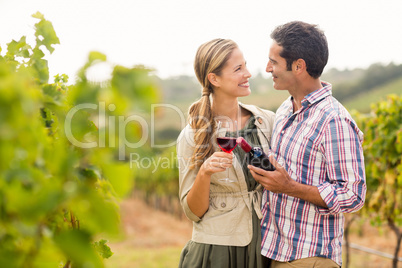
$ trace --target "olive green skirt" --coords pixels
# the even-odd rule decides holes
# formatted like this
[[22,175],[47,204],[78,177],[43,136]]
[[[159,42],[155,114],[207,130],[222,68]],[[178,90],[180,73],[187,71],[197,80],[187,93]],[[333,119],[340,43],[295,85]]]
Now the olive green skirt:
[[216,245],[199,243],[190,240],[182,250],[180,258],[179,268],[240,268],[262,268],[261,242],[260,227],[260,221],[253,209],[253,237],[251,243],[245,247]]

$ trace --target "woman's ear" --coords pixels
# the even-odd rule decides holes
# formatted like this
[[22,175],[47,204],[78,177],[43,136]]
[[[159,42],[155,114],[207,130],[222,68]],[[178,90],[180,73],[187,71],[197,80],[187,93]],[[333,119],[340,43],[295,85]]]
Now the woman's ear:
[[213,73],[209,73],[207,76],[208,79],[211,84],[215,87],[219,87],[220,83],[219,85],[219,80],[217,75]]

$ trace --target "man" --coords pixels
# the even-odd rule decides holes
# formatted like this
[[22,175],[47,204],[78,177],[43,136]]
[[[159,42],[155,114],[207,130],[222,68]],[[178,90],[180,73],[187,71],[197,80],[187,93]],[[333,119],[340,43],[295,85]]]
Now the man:
[[276,171],[267,171],[251,166],[249,168],[254,178],[264,186],[262,230],[262,255],[271,260],[271,268],[282,267],[339,267],[342,263],[342,247],[344,218],[343,213],[355,212],[363,206],[366,190],[363,152],[361,146],[363,135],[347,111],[332,95],[331,85],[319,80],[328,59],[328,45],[324,33],[314,25],[296,21],[278,27],[270,34],[273,40],[269,53],[269,60],[266,71],[272,74],[275,90],[288,90],[291,96],[277,110],[272,138],[272,154],[269,159],[276,167]]

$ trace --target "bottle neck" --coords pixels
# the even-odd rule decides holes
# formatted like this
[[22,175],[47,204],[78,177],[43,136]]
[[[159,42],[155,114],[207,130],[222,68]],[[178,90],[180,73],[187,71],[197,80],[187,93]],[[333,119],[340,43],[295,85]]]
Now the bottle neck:
[[243,137],[238,137],[236,141],[239,146],[247,153],[249,153],[252,149],[251,145],[248,143],[247,142]]

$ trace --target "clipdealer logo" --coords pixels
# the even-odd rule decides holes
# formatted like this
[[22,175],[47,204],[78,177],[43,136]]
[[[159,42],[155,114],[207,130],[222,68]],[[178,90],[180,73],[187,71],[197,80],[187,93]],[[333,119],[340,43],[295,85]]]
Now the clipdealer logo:
[[[74,146],[85,149],[98,147],[101,148],[105,148],[106,146],[114,148],[118,147],[119,155],[119,160],[125,160],[126,148],[139,148],[144,145],[150,140],[150,144],[151,148],[167,148],[176,145],[176,140],[165,144],[156,144],[156,124],[158,123],[156,115],[156,109],[170,109],[177,114],[180,121],[180,129],[184,128],[186,123],[185,117],[182,111],[176,106],[169,104],[151,104],[150,122],[149,122],[142,116],[138,114],[134,114],[126,116],[106,115],[106,109],[112,113],[116,108],[115,104],[110,104],[106,107],[106,102],[99,102],[99,104],[89,103],[80,104],[75,106],[68,111],[64,124],[64,128],[66,137]],[[96,116],[93,116],[92,120],[98,129],[98,140],[85,141],[79,140],[73,135],[72,127],[74,124],[74,118],[79,111],[88,109],[96,111]],[[139,140],[135,142],[129,141],[126,136],[126,129],[128,124],[133,123],[140,125],[141,132]],[[117,145],[116,142],[116,136],[117,138]],[[108,135],[108,141],[106,140]]]

